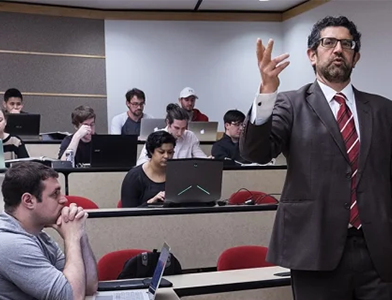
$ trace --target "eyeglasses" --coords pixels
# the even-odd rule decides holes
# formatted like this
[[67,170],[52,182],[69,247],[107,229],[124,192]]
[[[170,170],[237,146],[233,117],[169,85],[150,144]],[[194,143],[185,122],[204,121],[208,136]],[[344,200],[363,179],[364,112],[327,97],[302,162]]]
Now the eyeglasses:
[[130,102],[130,105],[134,107],[144,107],[145,105],[144,101],[143,103],[134,103]]
[[239,127],[243,126],[243,122],[231,122],[231,125],[238,127]]
[[339,39],[328,37],[324,37],[326,38],[321,38],[319,41],[322,47],[329,48],[329,49],[334,48],[335,48],[338,42],[340,42],[342,48],[344,49],[348,49],[352,50],[355,48],[356,44],[357,43],[353,40],[347,39]]

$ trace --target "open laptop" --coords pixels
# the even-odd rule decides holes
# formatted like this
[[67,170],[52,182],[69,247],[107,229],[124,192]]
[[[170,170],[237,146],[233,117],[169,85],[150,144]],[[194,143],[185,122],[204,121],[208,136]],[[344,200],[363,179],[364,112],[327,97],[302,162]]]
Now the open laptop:
[[188,130],[193,132],[199,140],[200,141],[205,141],[209,142],[212,141],[216,141],[217,137],[218,122],[189,122],[188,126]]
[[147,140],[147,137],[152,133],[158,130],[162,129],[166,127],[166,123],[165,119],[148,119],[142,118],[141,121],[139,140],[143,141]]
[[125,167],[130,168],[136,165],[137,153],[137,135],[105,135],[93,134],[91,142],[91,154],[90,163],[91,167]]
[[[136,282],[144,280],[137,280],[117,281],[113,281],[114,284],[117,284],[118,288],[114,285],[113,287],[113,291],[102,292],[98,292],[93,299],[96,300],[154,300],[163,275],[170,252],[170,247],[165,243],[164,243],[152,278],[149,284],[148,288],[144,289],[134,290],[124,290],[124,286],[125,282],[135,281]],[[128,287],[133,289],[133,286]],[[115,289],[121,289],[116,291]]]
[[7,124],[5,130],[5,132],[15,135],[23,137],[29,137],[33,138],[34,137],[38,138],[40,133],[40,124],[41,114],[7,114]]
[[202,158],[186,158],[182,159],[177,159],[169,160],[167,164],[166,171],[165,196],[164,206],[196,206],[215,205],[216,201],[221,198],[222,182],[223,164],[223,160],[218,160]]

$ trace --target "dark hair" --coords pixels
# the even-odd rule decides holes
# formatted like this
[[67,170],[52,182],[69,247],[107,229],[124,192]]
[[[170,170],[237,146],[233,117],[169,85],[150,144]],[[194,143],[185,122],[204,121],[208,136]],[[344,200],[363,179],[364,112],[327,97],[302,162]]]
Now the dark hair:
[[245,118],[245,116],[241,111],[237,110],[230,110],[226,112],[223,118],[224,123],[241,122],[243,122]]
[[18,89],[14,88],[9,88],[4,94],[4,101],[7,102],[8,102],[9,99],[13,97],[18,98],[20,98],[23,102],[23,97],[21,93]]
[[87,106],[82,105],[74,109],[71,115],[72,124],[76,126],[77,127],[82,123],[87,120],[92,118],[96,119],[96,115],[93,109],[92,108]]
[[145,93],[143,91],[136,88],[133,88],[126,93],[125,97],[127,102],[131,102],[129,101],[135,96],[139,99],[141,99],[145,101]]
[[167,105],[166,110],[167,114],[166,119],[168,121],[169,125],[173,124],[174,120],[186,120],[188,123],[189,119],[189,115],[186,110],[182,108],[177,104],[174,104],[172,103]]
[[38,202],[42,202],[42,193],[44,188],[43,181],[49,178],[58,178],[58,173],[54,170],[41,163],[35,162],[20,162],[13,165],[6,171],[4,180],[2,184],[2,192],[5,204],[4,208],[6,212],[13,212],[17,206],[18,207],[21,202],[22,195],[25,193],[29,193],[36,197]]
[[344,27],[348,29],[356,44],[354,51],[359,53],[361,45],[361,33],[357,31],[356,25],[345,16],[340,16],[336,17],[328,16],[315,23],[312,29],[311,33],[308,38],[308,48],[314,50],[319,46],[320,34],[322,30],[328,27]]
[[155,150],[156,149],[160,147],[164,144],[168,143],[172,144],[174,149],[176,144],[176,140],[175,139],[172,135],[167,132],[163,130],[159,130],[150,134],[147,139],[145,144],[146,148],[147,155],[150,159]]

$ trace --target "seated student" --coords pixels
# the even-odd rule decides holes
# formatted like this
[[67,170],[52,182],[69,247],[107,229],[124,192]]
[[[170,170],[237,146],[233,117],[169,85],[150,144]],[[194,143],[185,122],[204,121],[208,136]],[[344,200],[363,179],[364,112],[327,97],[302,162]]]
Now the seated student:
[[0,138],[2,139],[4,155],[4,159],[6,160],[18,158],[28,158],[29,156],[24,143],[18,136],[12,135],[4,131],[7,123],[7,114],[4,110],[0,110]]
[[9,113],[27,113],[23,111],[22,112],[23,106],[23,97],[21,93],[18,89],[14,88],[10,88],[5,92],[4,97],[3,106],[6,112]]
[[[181,108],[176,104],[169,104],[166,109],[167,112],[166,121],[167,126],[164,130],[168,132],[173,135],[176,140],[176,145],[174,154],[173,158],[207,158],[207,156],[202,150],[198,139],[193,132],[186,129],[188,125],[189,116],[185,110]],[[144,146],[138,159],[137,164],[138,165],[142,164],[149,160],[148,155],[146,151],[146,147]]]
[[216,159],[229,159],[237,161],[243,163],[250,163],[241,157],[239,149],[239,140],[241,133],[243,129],[243,123],[245,116],[241,111],[237,110],[230,110],[225,113],[223,120],[224,120],[225,132],[222,138],[213,144],[212,148],[211,153]]
[[144,92],[136,88],[134,88],[126,93],[126,106],[128,107],[128,111],[115,116],[112,120],[111,127],[111,134],[134,135],[140,135],[140,126],[142,118],[151,118],[153,117],[143,112],[146,100]]
[[77,131],[72,135],[65,137],[62,142],[60,148],[58,156],[59,159],[64,160],[66,159],[65,154],[66,150],[72,149],[74,153],[75,161],[75,165],[83,163],[90,163],[91,149],[91,137],[95,132],[95,121],[96,117],[95,113],[93,109],[87,106],[82,106],[77,107],[72,113],[71,116],[72,123]]
[[176,145],[176,141],[174,137],[165,131],[161,130],[150,134],[147,139],[145,146],[146,146],[147,155],[150,160],[144,164],[135,167],[128,172],[123,181],[121,189],[121,197],[122,207],[134,207],[145,206],[149,204],[159,202],[164,200],[165,194],[166,168],[167,160],[172,158],[174,153],[174,149]]
[[[72,203],[69,208],[64,206],[67,200],[61,192],[61,187],[58,181],[58,173],[43,164],[35,162],[22,162],[14,165],[6,171],[2,187],[2,191],[5,205],[4,212],[0,214],[0,299],[20,300],[49,299],[63,300],[76,299],[84,299],[86,295],[92,295],[97,291],[98,281],[96,263],[93,253],[89,244],[85,228],[87,213],[81,208]],[[65,256],[55,241],[42,230],[46,227],[53,227],[64,240],[66,252]]]
[[193,108],[195,107],[195,103],[198,98],[195,92],[192,88],[188,87],[185,87],[180,93],[179,102],[182,108],[186,110],[189,116],[189,120],[193,122],[202,121],[206,122],[209,121],[208,117],[197,109]]

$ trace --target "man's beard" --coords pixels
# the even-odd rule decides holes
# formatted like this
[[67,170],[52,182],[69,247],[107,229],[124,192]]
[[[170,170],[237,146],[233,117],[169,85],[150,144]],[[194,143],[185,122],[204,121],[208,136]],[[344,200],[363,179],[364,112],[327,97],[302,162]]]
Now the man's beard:
[[319,71],[322,76],[328,81],[334,83],[342,83],[347,82],[350,78],[352,71],[352,67],[347,64],[345,60],[341,57],[340,57],[342,60],[342,64],[339,66],[334,65],[334,60],[331,61],[328,65],[324,66],[320,66],[318,71]]

